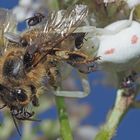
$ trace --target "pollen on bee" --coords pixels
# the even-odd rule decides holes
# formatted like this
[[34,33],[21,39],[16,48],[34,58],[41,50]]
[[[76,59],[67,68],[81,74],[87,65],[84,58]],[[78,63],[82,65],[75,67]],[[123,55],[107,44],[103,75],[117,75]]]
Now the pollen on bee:
[[115,48],[113,48],[106,50],[104,53],[105,55],[112,54],[115,52]]

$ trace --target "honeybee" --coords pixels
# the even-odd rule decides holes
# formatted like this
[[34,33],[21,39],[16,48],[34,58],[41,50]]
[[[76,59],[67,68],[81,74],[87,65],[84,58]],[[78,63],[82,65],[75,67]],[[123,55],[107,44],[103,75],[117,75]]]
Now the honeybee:
[[[83,5],[76,5],[73,7],[69,8],[66,10],[61,10],[57,12],[50,12],[46,18],[44,18],[42,22],[38,20],[38,16],[31,17],[30,20],[37,21],[33,26],[25,31],[18,35],[7,31],[4,35],[9,41],[6,47],[7,49],[6,51],[0,59],[1,63],[0,68],[1,75],[0,79],[1,79],[0,95],[1,99],[5,106],[9,108],[12,115],[14,119],[23,120],[35,120],[31,118],[35,112],[30,112],[26,109],[30,103],[34,106],[39,106],[38,97],[39,96],[38,89],[42,87],[48,88],[48,86],[55,90],[60,86],[62,79],[62,75],[61,68],[63,65],[63,63],[69,64],[76,68],[83,73],[87,73],[93,71],[95,67],[96,61],[100,57],[88,58],[90,57],[79,50],[81,49],[75,50],[75,38],[73,38],[73,43],[65,45],[66,43],[72,35],[74,31],[81,23],[85,18],[87,16],[88,12],[87,6]],[[27,23],[30,24],[30,22]]]

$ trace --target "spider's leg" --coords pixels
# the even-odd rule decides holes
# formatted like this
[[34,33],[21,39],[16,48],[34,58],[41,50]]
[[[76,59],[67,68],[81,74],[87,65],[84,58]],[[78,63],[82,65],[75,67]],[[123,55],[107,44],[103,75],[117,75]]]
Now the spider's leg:
[[129,20],[127,20],[114,30],[110,30],[105,28],[97,28],[94,26],[87,26],[79,27],[73,32],[76,33],[91,33],[92,31],[93,35],[91,36],[96,35],[113,35],[117,33],[126,28],[130,27],[132,24],[133,19],[133,15],[135,8],[135,6],[131,11],[130,13]]
[[83,91],[62,91],[58,90],[53,93],[57,96],[69,97],[74,98],[83,98],[89,95],[90,89],[89,83],[86,75],[85,74],[81,74],[80,72],[82,87],[83,85]]

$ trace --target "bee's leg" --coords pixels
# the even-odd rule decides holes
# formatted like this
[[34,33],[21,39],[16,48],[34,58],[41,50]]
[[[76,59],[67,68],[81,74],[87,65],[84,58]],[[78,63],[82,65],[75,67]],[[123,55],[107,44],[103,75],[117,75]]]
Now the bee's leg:
[[24,116],[22,117],[26,119],[31,117],[36,113],[34,112],[29,112],[24,109],[22,113],[24,113],[22,115]]
[[23,112],[23,114],[22,118],[20,118],[20,120],[24,120],[33,121],[39,122],[42,121],[37,119],[31,118],[35,113],[33,112],[28,112],[27,111]]
[[28,121],[41,122],[41,120],[32,118],[22,118],[19,120],[26,121],[27,120]]
[[23,120],[33,121],[37,121],[38,122],[42,120],[39,120],[31,118],[35,113],[33,112],[29,112],[25,110],[25,108],[23,108],[23,110],[20,111],[15,115],[16,119],[21,120],[25,121]]
[[25,108],[24,108],[22,112],[22,118],[19,120],[23,120],[34,121],[39,122],[42,121],[37,119],[31,118],[35,113],[34,111],[30,112],[26,111]]
[[84,56],[81,55],[83,54],[75,54],[71,53],[70,55],[69,53],[69,60],[68,58],[67,63],[71,65],[75,68],[78,69],[81,73],[85,73],[86,74],[97,70],[97,64],[98,66],[97,61],[100,60],[100,56],[95,57],[91,59],[89,59]]
[[87,96],[88,94],[89,96],[90,88],[89,83],[86,75],[84,74],[80,74],[82,84],[83,88],[83,91],[60,91],[58,90],[53,93],[57,96],[69,97],[74,98],[83,98]]
[[58,69],[56,68],[58,67],[52,66],[49,70],[49,74],[50,78],[49,82],[52,86],[53,84],[53,87],[59,87],[62,80],[62,78],[60,73]]
[[36,86],[30,85],[32,96],[32,102],[33,106],[37,106],[35,107],[39,106],[39,101],[36,94],[37,93],[37,89],[34,87]]
[[11,115],[18,120],[21,120],[23,117],[23,109],[19,110],[13,109],[11,109]]

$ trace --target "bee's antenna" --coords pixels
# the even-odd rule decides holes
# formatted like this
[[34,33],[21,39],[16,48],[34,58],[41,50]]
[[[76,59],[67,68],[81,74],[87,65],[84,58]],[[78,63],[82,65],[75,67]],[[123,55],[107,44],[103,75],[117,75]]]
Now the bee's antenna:
[[14,116],[11,111],[11,115],[14,123],[17,131],[20,136],[21,136],[21,133],[18,126]]

